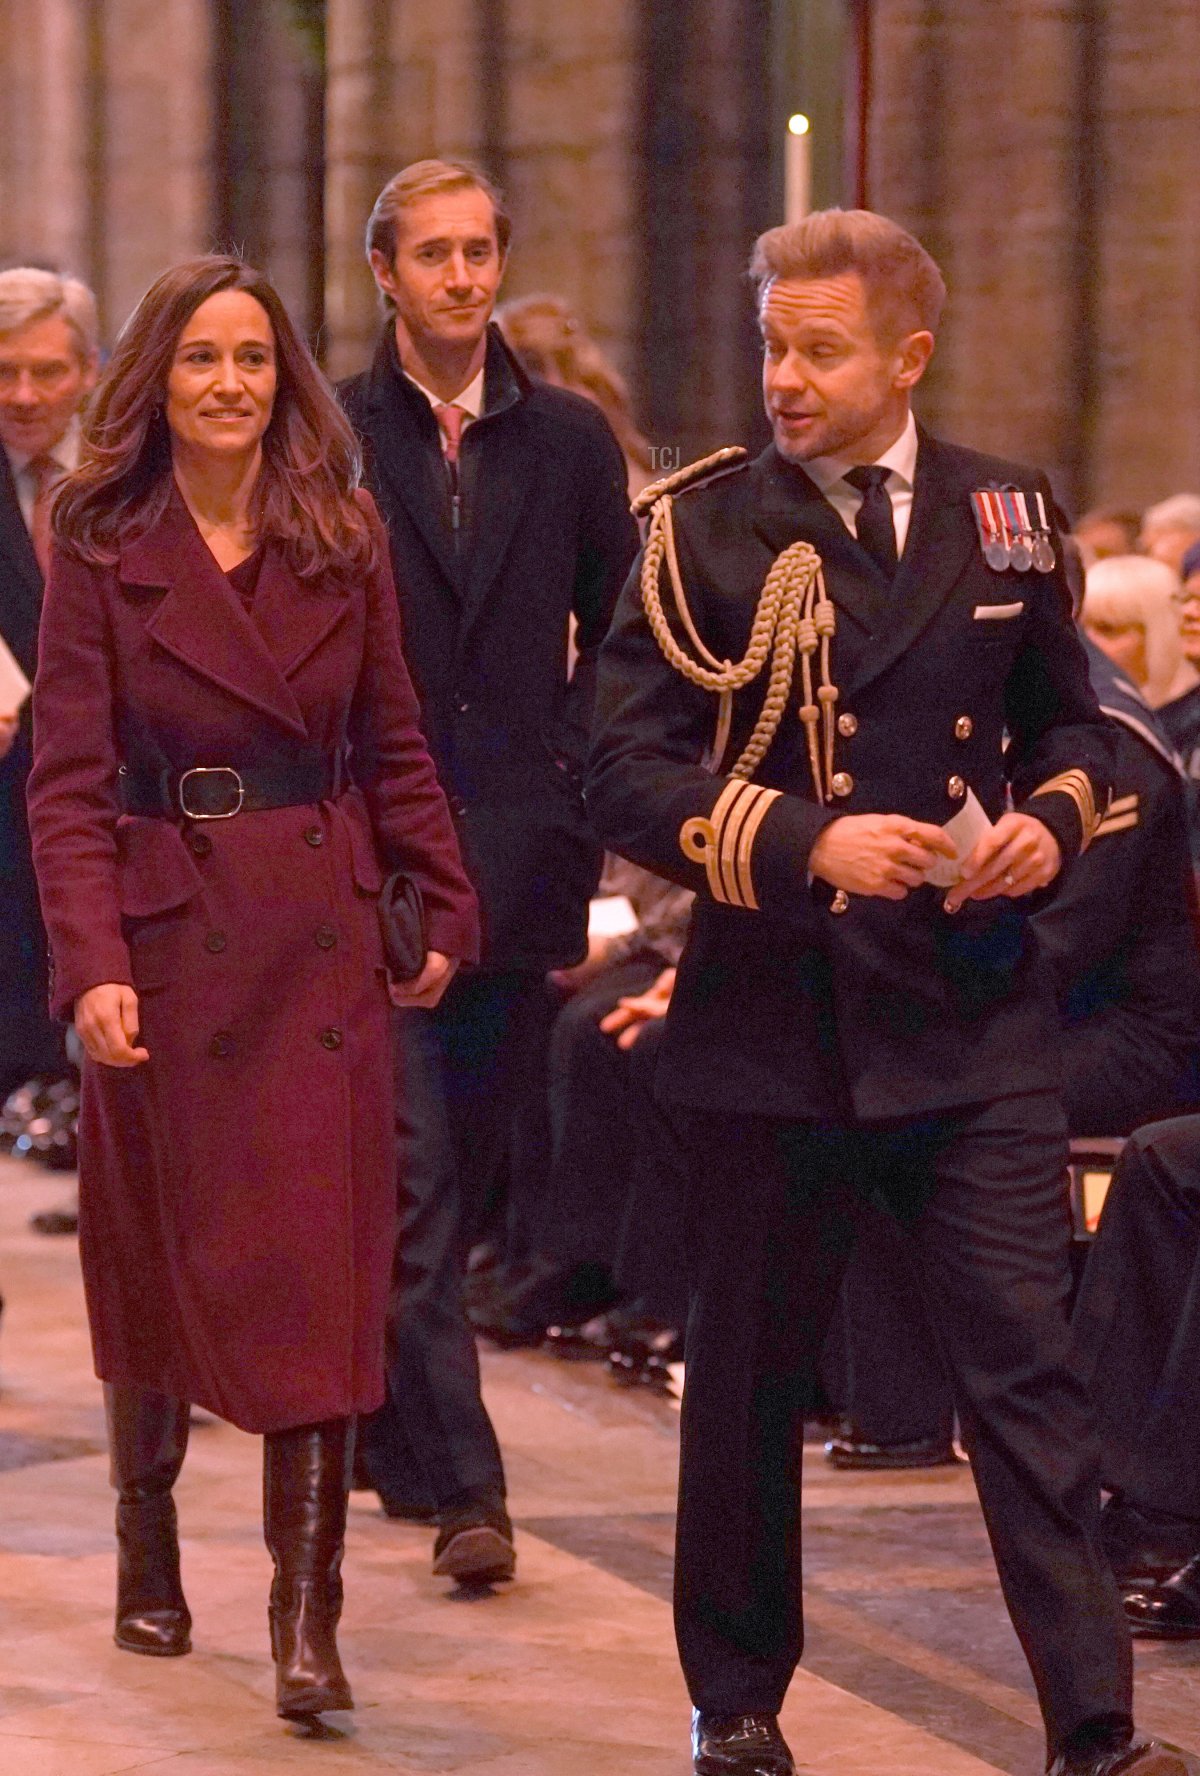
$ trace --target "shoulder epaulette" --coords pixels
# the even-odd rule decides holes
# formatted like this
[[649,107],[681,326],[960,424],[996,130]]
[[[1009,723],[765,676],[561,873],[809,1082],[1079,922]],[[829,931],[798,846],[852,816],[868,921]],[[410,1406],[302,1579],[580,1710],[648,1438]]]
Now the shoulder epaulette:
[[631,508],[635,516],[644,516],[663,495],[673,495],[743,465],[749,455],[745,447],[738,445],[725,447],[647,485],[632,501]]

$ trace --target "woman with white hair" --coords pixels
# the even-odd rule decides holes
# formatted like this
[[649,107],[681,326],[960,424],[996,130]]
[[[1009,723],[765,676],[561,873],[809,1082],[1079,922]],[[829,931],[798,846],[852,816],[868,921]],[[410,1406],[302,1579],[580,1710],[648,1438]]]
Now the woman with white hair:
[[1179,614],[1175,600],[1180,585],[1176,574],[1164,564],[1143,556],[1127,555],[1101,559],[1088,568],[1081,621],[1088,636],[1136,684],[1153,708],[1179,696],[1197,680],[1195,670],[1185,661],[1180,635]]

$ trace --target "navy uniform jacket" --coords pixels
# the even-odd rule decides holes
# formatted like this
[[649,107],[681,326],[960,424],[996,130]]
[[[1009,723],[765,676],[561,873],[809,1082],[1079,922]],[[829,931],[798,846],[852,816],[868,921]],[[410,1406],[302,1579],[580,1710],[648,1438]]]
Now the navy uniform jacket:
[[1162,727],[1181,759],[1187,783],[1186,789],[1191,853],[1194,865],[1200,868],[1200,686],[1196,686],[1182,696],[1162,706],[1158,712]]
[[1087,853],[1076,862],[1062,890],[1033,921],[1041,950],[1052,972],[1063,1020],[1066,1095],[1072,1134],[1126,1135],[1146,1121],[1177,1114],[1195,1105],[1200,1037],[1200,950],[1181,767],[1154,713],[1137,690],[1099,649],[1085,640],[1093,686],[1103,711],[1113,719],[1115,748],[1111,804]]
[[[370,369],[340,385],[338,394],[364,445],[368,482],[387,524],[408,664],[420,699],[424,732],[452,808],[464,857],[481,899],[486,967],[543,970],[576,962],[586,950],[588,903],[599,879],[602,852],[586,821],[581,794],[597,654],[639,540],[629,509],[624,458],[600,409],[582,396],[530,380],[492,327],[485,361],[484,412],[463,434],[460,464],[463,518],[456,533],[436,420],[428,401],[400,370],[393,329],[387,328]],[[568,673],[568,625],[574,614],[579,656],[573,676]]]
[[[681,494],[674,516],[682,574],[699,635],[717,658],[741,659],[764,576],[781,550],[801,538],[819,550],[837,617],[832,676],[840,691],[836,765],[845,794],[826,807],[814,799],[794,687],[787,715],[753,782],[780,793],[752,811],[742,830],[743,893],[716,898],[705,866],[680,848],[685,826],[697,817],[739,818],[739,791],[700,762],[713,737],[716,696],[694,687],[664,661],[642,611],[636,574],[629,580],[602,658],[587,800],[595,824],[609,847],[697,892],[697,904],[664,1039],[658,1084],[665,1098],[689,1104],[785,1117],[903,1118],[1058,1084],[1055,1003],[1027,924],[1029,906],[997,898],[945,915],[942,891],[924,885],[901,902],[841,895],[808,878],[808,856],[818,834],[837,815],[882,812],[943,824],[961,808],[964,783],[996,820],[1011,797],[1046,820],[1069,863],[1085,841],[1089,799],[1103,809],[1109,790],[1111,736],[1091,689],[1062,574],[996,572],[983,563],[970,500],[973,488],[1009,483],[1050,496],[1045,481],[1023,468],[922,436],[911,524],[898,576],[890,586],[804,472],[769,449],[754,462]],[[727,762],[737,758],[762,703],[765,675],[737,696]],[[1083,803],[1065,788],[1036,793],[1064,773],[1082,771],[1091,784]]]

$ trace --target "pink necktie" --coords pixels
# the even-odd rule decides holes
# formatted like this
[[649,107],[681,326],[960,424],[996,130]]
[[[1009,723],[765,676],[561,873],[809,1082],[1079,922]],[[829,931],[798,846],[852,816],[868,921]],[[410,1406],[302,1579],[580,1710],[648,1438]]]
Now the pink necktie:
[[461,438],[466,414],[464,409],[455,404],[435,404],[434,411],[443,438],[443,452],[453,486],[457,489]]
[[26,468],[35,488],[30,528],[31,538],[35,554],[44,579],[48,576],[51,541],[51,509],[55,488],[62,475],[61,466],[50,456],[45,454],[28,461]]

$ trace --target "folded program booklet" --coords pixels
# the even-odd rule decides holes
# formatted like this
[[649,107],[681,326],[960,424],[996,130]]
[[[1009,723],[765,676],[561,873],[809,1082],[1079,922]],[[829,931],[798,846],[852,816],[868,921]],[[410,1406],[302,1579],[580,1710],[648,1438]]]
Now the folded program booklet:
[[924,873],[924,880],[932,885],[943,887],[951,887],[959,882],[963,875],[962,865],[981,838],[990,830],[993,824],[972,790],[968,789],[963,807],[942,829],[954,842],[957,857],[953,860],[938,855],[932,860]]
[[31,692],[30,682],[1,636],[0,639],[0,717],[12,717],[19,712]]

